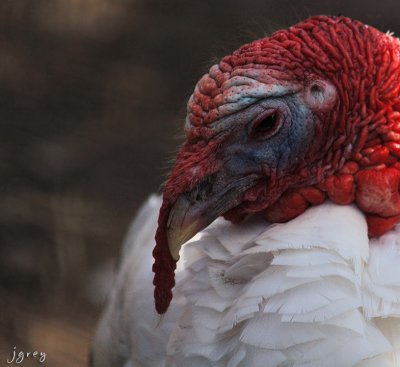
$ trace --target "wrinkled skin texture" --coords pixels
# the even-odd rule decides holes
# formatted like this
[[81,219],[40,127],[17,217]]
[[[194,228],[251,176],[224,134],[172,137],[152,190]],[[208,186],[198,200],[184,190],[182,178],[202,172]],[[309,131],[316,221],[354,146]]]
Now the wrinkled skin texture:
[[165,313],[171,300],[178,248],[169,250],[170,242],[181,242],[188,237],[173,236],[180,231],[171,230],[171,226],[190,227],[190,235],[203,228],[219,215],[236,222],[253,213],[258,213],[270,222],[284,222],[298,216],[311,205],[318,205],[328,198],[335,203],[344,205],[355,203],[366,215],[370,236],[378,236],[391,229],[400,219],[399,183],[400,179],[400,42],[395,38],[349,18],[317,16],[265,38],[243,46],[214,66],[199,81],[189,102],[185,130],[187,138],[177,156],[175,165],[165,185],[154,252],[155,300],[158,313]]

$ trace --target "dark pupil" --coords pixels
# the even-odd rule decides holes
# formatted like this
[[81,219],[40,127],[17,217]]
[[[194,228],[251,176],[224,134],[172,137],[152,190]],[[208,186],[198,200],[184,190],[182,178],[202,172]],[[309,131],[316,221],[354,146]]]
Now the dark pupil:
[[277,120],[277,116],[276,113],[272,113],[272,114],[263,119],[262,121],[258,123],[254,130],[254,133],[258,134],[261,133],[265,133],[269,132],[273,129],[275,125]]

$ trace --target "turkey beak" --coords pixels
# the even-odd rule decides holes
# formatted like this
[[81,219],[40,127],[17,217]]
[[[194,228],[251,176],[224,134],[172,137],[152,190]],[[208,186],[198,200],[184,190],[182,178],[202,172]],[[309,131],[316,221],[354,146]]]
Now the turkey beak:
[[215,178],[210,176],[205,179],[189,192],[180,195],[171,208],[167,224],[167,236],[170,253],[174,260],[179,261],[179,252],[182,245],[211,223],[218,217],[222,215],[242,202],[244,192],[257,183],[258,176],[254,175],[250,175],[224,185],[219,184],[218,187],[223,187],[220,189],[216,189]]

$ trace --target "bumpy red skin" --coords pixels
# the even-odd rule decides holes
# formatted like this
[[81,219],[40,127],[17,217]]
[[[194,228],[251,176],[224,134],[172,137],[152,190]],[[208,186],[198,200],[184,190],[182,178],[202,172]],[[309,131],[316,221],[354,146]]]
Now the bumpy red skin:
[[[188,104],[188,114],[186,128],[187,139],[177,157],[176,164],[165,186],[163,205],[161,209],[154,253],[155,291],[156,310],[160,313],[165,313],[171,300],[174,281],[175,262],[169,254],[165,231],[170,208],[180,194],[189,191],[207,175],[217,171],[220,164],[214,155],[221,143],[212,123],[245,107],[239,103],[232,103],[232,90],[224,87],[240,76],[248,76],[260,82],[274,82],[283,87],[294,84],[305,86],[315,80],[327,80],[336,87],[339,102],[334,104],[328,113],[321,113],[323,124],[315,136],[319,150],[311,148],[307,157],[310,165],[295,174],[312,183],[303,187],[291,187],[290,182],[296,182],[296,176],[276,181],[273,188],[268,187],[269,192],[258,186],[247,192],[241,205],[227,213],[228,218],[235,221],[240,220],[247,213],[261,212],[269,222],[283,222],[298,216],[309,206],[320,204],[327,198],[336,203],[344,205],[354,203],[366,214],[370,236],[380,235],[391,229],[400,219],[399,183],[400,179],[400,44],[397,39],[359,22],[343,17],[315,16],[285,30],[279,31],[271,36],[243,46],[231,55],[225,57],[200,80]],[[237,93],[246,96],[246,86],[240,85]]]

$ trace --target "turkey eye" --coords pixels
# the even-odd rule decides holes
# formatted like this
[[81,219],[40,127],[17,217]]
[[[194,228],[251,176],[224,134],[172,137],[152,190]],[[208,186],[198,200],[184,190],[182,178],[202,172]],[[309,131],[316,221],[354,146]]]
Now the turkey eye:
[[269,111],[263,114],[256,119],[252,125],[251,134],[254,137],[269,137],[273,135],[277,132],[280,125],[280,120],[278,112],[275,110],[273,111]]

